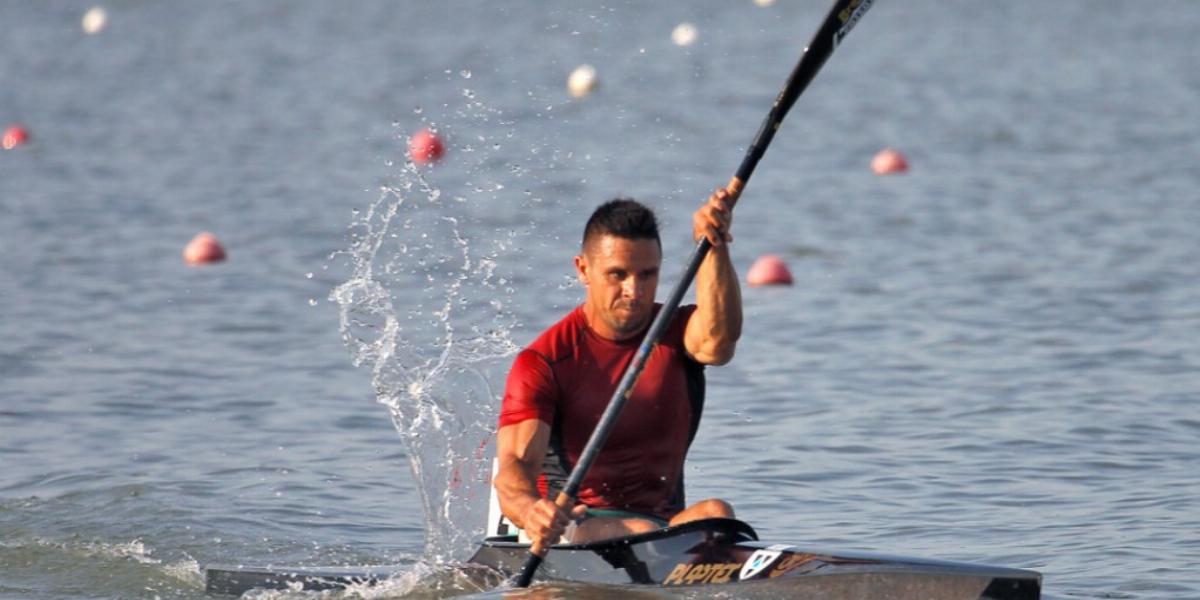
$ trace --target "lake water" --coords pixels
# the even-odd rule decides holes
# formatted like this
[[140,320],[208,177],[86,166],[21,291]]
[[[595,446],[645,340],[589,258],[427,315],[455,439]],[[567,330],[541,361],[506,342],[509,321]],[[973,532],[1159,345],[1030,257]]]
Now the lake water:
[[[827,5],[808,1],[584,2],[112,3],[98,36],[80,31],[85,3],[0,1],[0,125],[24,123],[31,142],[0,154],[0,598],[203,598],[202,564],[411,564],[407,575],[368,596],[490,596],[453,576],[481,529],[497,397],[513,352],[581,300],[569,262],[587,213],[612,195],[634,195],[660,211],[666,256],[661,295],[677,280],[690,247],[689,216],[711,189],[726,182]],[[1045,574],[1045,598],[1200,598],[1200,193],[1200,5],[1189,1],[878,1],[793,109],[738,206],[734,252],[739,272],[768,252],[789,262],[796,286],[745,289],[746,329],[733,364],[709,371],[709,405],[687,469],[690,497],[724,496],[768,540],[1033,568]],[[406,137],[431,125],[447,138],[447,157],[435,167],[405,165]],[[200,230],[214,231],[230,252],[223,264],[187,268],[179,252]],[[913,166],[905,176],[876,177],[867,165],[883,146],[903,149]],[[583,62],[596,67],[600,87],[583,100],[567,95],[565,77]],[[672,45],[671,29],[688,20],[700,35],[688,48]]]

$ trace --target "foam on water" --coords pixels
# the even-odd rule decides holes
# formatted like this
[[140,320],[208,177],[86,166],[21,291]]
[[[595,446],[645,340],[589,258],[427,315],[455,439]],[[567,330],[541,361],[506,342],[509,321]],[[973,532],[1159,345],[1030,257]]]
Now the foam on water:
[[[74,587],[92,594],[123,596],[134,590],[156,593],[175,593],[179,590],[199,588],[204,584],[198,562],[190,558],[171,560],[154,557],[154,548],[141,540],[118,542],[78,539],[56,540],[34,537],[28,538],[6,539],[0,543],[0,571],[6,572],[7,586],[26,584],[35,588],[50,573],[70,574]],[[28,591],[21,587],[0,587],[0,597],[15,592]]]

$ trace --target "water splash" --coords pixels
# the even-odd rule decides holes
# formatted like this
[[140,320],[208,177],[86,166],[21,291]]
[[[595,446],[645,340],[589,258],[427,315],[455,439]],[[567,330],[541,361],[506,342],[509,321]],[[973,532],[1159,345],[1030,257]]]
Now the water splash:
[[[420,167],[408,162],[380,192],[376,200],[351,224],[352,247],[342,252],[353,272],[346,282],[334,289],[329,298],[340,306],[340,332],[357,366],[370,368],[377,400],[386,407],[405,447],[419,491],[425,520],[426,555],[440,560],[462,559],[482,533],[490,488],[491,444],[504,376],[517,347],[509,338],[515,319],[510,307],[514,291],[506,265],[518,264],[521,252],[518,241],[533,229],[497,214],[495,207],[528,202],[525,197],[505,190],[518,187],[490,179],[492,173],[511,180],[514,176],[488,148],[498,148],[487,135],[459,136],[456,156],[463,165],[462,180],[442,184],[451,194],[432,184]],[[472,95],[455,117],[472,122],[472,131],[497,131],[496,138],[512,128],[497,112],[487,109]],[[437,176],[453,178],[455,174],[444,168]],[[454,139],[454,127],[440,127]]]

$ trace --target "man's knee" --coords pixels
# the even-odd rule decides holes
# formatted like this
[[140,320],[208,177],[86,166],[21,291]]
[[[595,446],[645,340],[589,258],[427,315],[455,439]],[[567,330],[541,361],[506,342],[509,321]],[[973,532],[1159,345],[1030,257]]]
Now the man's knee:
[[707,499],[694,504],[693,508],[697,517],[702,518],[731,518],[735,516],[734,509],[728,502],[718,499]]
[[592,517],[583,521],[575,528],[571,541],[575,543],[583,543],[644,533],[657,530],[661,527],[652,521],[644,519],[603,517]]
[[657,530],[661,528],[660,525],[652,521],[644,519],[626,519],[623,523],[629,534],[638,534],[645,533]]

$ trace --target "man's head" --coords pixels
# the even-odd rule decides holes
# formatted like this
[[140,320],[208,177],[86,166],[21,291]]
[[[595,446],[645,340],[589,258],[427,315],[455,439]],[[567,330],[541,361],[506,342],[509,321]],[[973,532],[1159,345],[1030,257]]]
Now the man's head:
[[651,210],[632,199],[618,198],[599,206],[589,219],[585,228],[580,256],[574,257],[578,276],[587,289],[585,313],[592,328],[607,339],[625,340],[641,332],[650,321],[661,262],[661,248],[656,219]]
[[596,208],[585,226],[582,244],[585,253],[590,240],[606,235],[632,240],[653,240],[661,251],[661,246],[656,218],[652,210],[630,198],[617,198],[604,203]]

